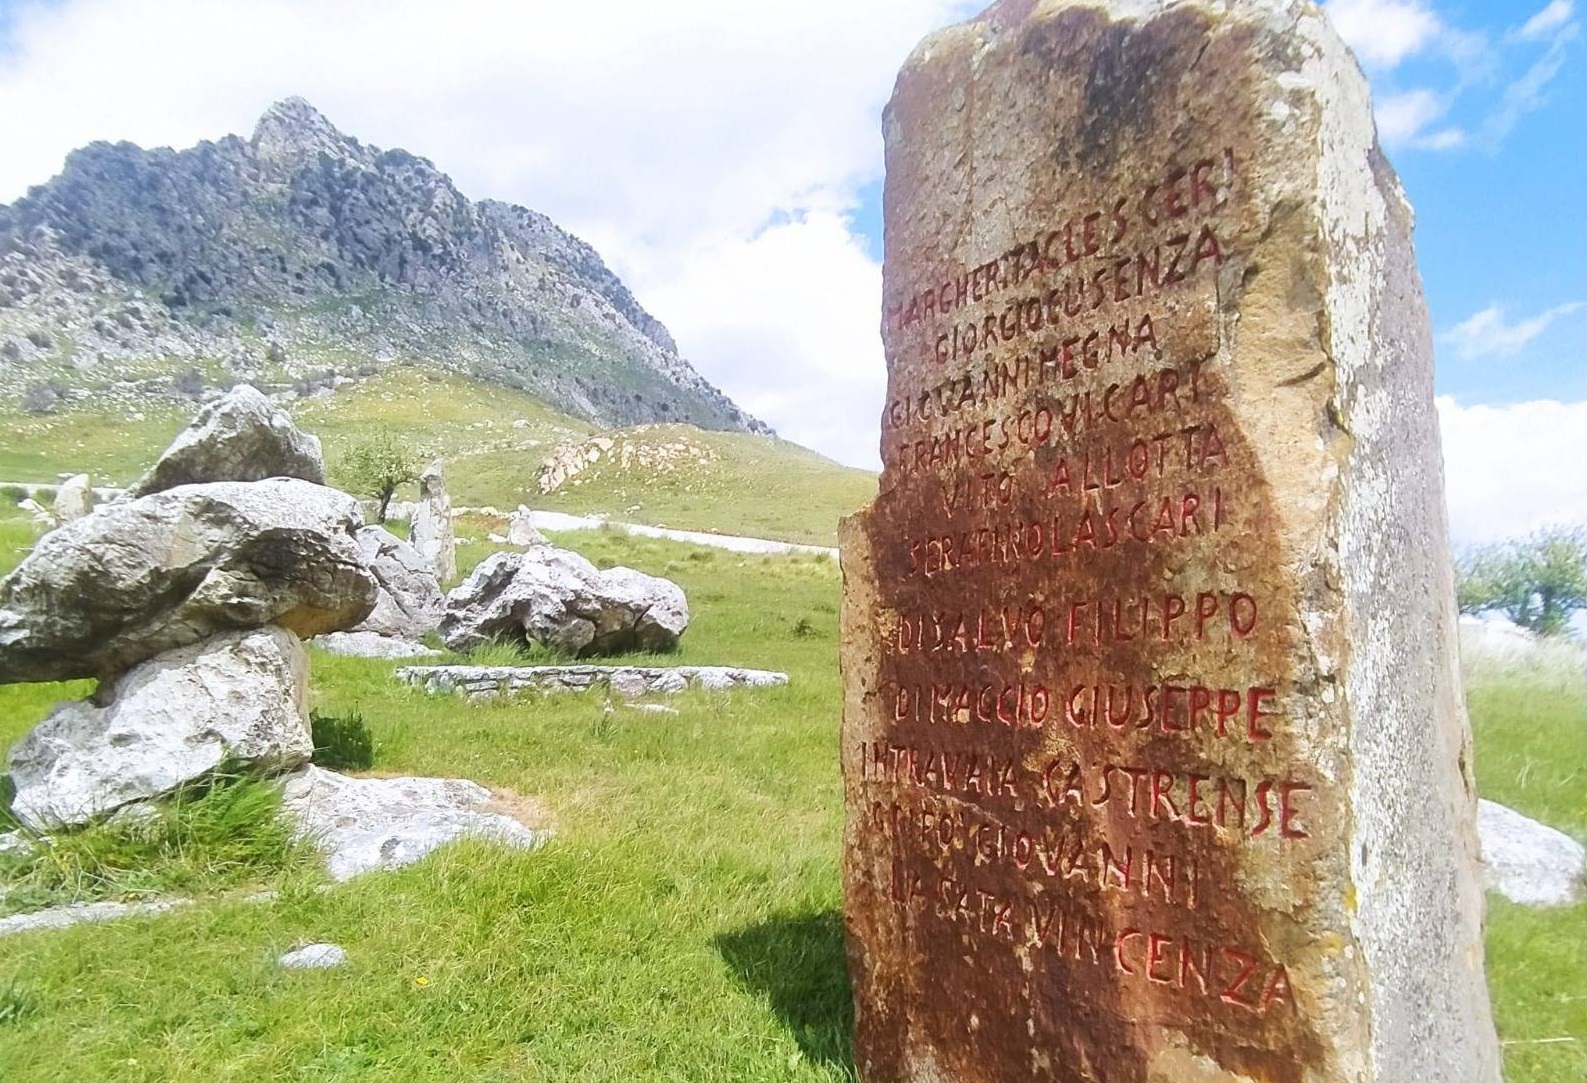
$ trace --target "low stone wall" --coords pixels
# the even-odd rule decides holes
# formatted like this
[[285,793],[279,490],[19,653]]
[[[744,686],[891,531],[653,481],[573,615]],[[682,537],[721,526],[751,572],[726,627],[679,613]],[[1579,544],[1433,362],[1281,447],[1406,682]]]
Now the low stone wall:
[[716,691],[740,687],[768,687],[788,684],[787,673],[761,670],[704,666],[654,667],[586,665],[558,665],[554,666],[412,666],[395,670],[397,678],[433,694],[460,693],[470,698],[499,695],[530,690],[546,692],[581,692],[602,687],[624,697],[676,693],[691,688]]

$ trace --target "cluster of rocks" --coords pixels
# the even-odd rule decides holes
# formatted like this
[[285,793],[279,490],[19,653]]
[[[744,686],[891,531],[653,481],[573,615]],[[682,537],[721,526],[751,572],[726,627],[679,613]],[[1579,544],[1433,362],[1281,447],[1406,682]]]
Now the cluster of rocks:
[[674,694],[693,688],[708,691],[720,691],[736,688],[760,688],[786,685],[789,679],[787,673],[765,670],[711,666],[645,667],[635,666],[551,665],[543,666],[412,666],[396,670],[397,678],[431,693],[457,693],[469,698],[481,698],[532,690],[544,692],[583,692],[602,688],[622,697],[635,698],[650,694]]
[[650,435],[656,426],[641,425],[616,437],[595,436],[581,442],[564,444],[547,457],[540,470],[538,482],[541,493],[552,493],[569,484],[580,485],[582,474],[601,463],[609,463],[623,471],[642,469],[650,474],[672,473],[688,465],[711,463],[717,456],[712,448],[674,436],[653,440]]
[[[377,527],[365,526],[357,500],[325,485],[321,447],[255,389],[242,386],[207,408],[123,499],[94,508],[45,536],[0,587],[0,683],[96,678],[91,699],[61,704],[9,751],[13,814],[36,836],[118,814],[227,769],[285,775],[283,805],[298,833],[323,847],[332,877],[406,863],[459,834],[475,834],[525,846],[541,835],[487,807],[491,795],[473,783],[442,779],[350,779],[309,765],[314,749],[306,707],[308,660],[301,641],[312,636],[351,636],[408,646],[439,623],[444,603],[433,568],[413,547]],[[13,836],[9,847],[43,845],[35,838]]]

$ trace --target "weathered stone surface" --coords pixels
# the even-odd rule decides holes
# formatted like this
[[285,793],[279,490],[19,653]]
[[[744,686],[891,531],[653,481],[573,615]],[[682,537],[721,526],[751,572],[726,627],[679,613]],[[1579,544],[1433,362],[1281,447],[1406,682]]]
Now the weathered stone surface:
[[532,829],[512,817],[491,810],[492,795],[483,787],[469,780],[413,777],[381,779],[345,777],[311,765],[287,778],[283,790],[283,812],[294,820],[299,836],[310,840],[323,852],[330,878],[340,882],[367,871],[398,868],[414,863],[439,846],[463,837],[483,838],[520,849],[537,846],[547,838],[550,832]]
[[368,616],[375,602],[376,582],[360,557],[353,535],[362,522],[357,502],[343,493],[296,479],[274,479],[262,482],[185,486],[102,508],[45,536],[16,570],[0,582],[0,683],[112,676],[159,653],[202,640],[218,632],[279,625],[305,637],[352,627]]
[[503,695],[523,691],[558,692],[581,692],[600,688],[631,699],[650,694],[673,694],[692,688],[717,692],[734,688],[760,688],[786,685],[789,679],[787,673],[743,668],[690,666],[666,667],[569,665],[561,666],[416,666],[397,669],[397,678],[432,693],[460,693],[470,698]]
[[415,503],[410,521],[410,541],[442,582],[452,582],[457,576],[455,541],[451,511],[451,502],[445,487],[442,460],[435,460],[426,467],[419,480],[420,499]]
[[492,640],[534,641],[579,655],[606,654],[632,650],[668,651],[675,648],[688,623],[689,613],[683,590],[670,581],[623,567],[600,570],[581,555],[549,546],[535,546],[523,552],[501,552],[488,557],[448,596],[440,628],[441,638],[451,650],[466,651]]
[[527,506],[521,505],[509,516],[508,531],[505,537],[508,544],[524,547],[529,547],[549,544],[548,539],[534,526],[533,513]]
[[431,649],[410,640],[391,637],[368,631],[356,630],[348,632],[330,633],[313,639],[314,645],[329,653],[342,656],[382,659],[404,659],[439,656],[442,652]]
[[0,936],[4,936],[36,931],[68,928],[77,924],[100,923],[128,918],[158,915],[192,905],[191,899],[163,899],[133,903],[107,902],[75,903],[32,912],[0,917]]
[[59,487],[54,504],[54,516],[57,522],[66,523],[83,517],[93,510],[96,500],[89,476],[85,474],[77,474],[66,481]]
[[444,599],[434,570],[417,549],[376,525],[362,527],[356,534],[357,546],[379,587],[374,610],[354,631],[416,641],[438,627],[444,607]]
[[182,431],[145,476],[128,491],[131,497],[143,496],[184,485],[217,482],[244,482],[276,477],[291,477],[318,484],[326,482],[319,438],[298,431],[287,414],[251,385],[239,385],[204,408],[189,427]]
[[1587,848],[1565,834],[1493,801],[1479,801],[1479,832],[1487,886],[1511,901],[1523,905],[1546,907],[1571,905],[1587,900]]
[[343,965],[348,957],[346,951],[338,945],[329,943],[312,943],[295,949],[282,955],[278,961],[278,965],[285,969],[330,969]]
[[857,1008],[855,1056],[865,1083],[999,1083],[1014,1079],[1124,1083],[1494,1083],[1499,1065],[1485,986],[1469,733],[1460,695],[1427,318],[1411,250],[1411,212],[1375,141],[1365,79],[1314,5],[1286,0],[1002,0],[977,19],[933,36],[906,62],[885,117],[887,219],[883,327],[889,377],[879,498],[844,527],[845,912]]
[[220,635],[201,644],[173,650],[133,668],[114,683],[103,706],[86,701],[61,704],[10,749],[9,769],[16,791],[11,808],[20,821],[38,831],[82,824],[134,802],[165,794],[188,782],[204,778],[224,763],[266,771],[291,769],[307,761],[313,752],[305,705],[307,660],[295,636],[281,628]]

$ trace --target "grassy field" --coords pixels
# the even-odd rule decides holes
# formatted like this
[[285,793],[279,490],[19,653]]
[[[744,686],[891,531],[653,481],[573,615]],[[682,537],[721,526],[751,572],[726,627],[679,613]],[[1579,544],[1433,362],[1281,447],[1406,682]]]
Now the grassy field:
[[[455,504],[513,509],[518,505],[660,525],[826,545],[835,544],[837,519],[866,503],[876,488],[873,474],[844,467],[787,441],[737,433],[710,433],[678,426],[658,426],[648,438],[659,442],[682,437],[708,448],[715,458],[684,470],[663,473],[601,467],[567,490],[543,496],[536,485],[541,462],[561,444],[582,441],[595,431],[586,423],[555,411],[522,392],[421,368],[399,368],[287,408],[300,427],[321,437],[333,483],[343,455],[354,442],[378,429],[391,429],[427,458],[443,457],[448,467],[448,486]],[[55,484],[62,470],[89,472],[98,484],[126,485],[137,478],[190,420],[194,409],[165,404],[130,407],[92,400],[48,415],[0,414],[8,436],[0,445],[0,481]],[[412,499],[411,486],[398,499]]]
[[[622,562],[682,582],[696,614],[679,660],[784,668],[793,676],[787,689],[677,697],[677,717],[604,710],[600,696],[464,704],[395,686],[388,663],[314,656],[313,697],[320,710],[363,713],[376,734],[376,771],[473,777],[507,795],[533,796],[554,824],[556,839],[533,854],[459,843],[400,873],[374,875],[325,891],[289,859],[269,901],[243,901],[257,877],[198,879],[214,896],[186,912],[0,941],[0,1078],[9,1083],[48,1081],[553,1081],[653,1083],[850,1080],[849,999],[842,955],[838,856],[842,809],[837,763],[837,565],[825,559],[744,557],[597,531],[562,537],[598,562]],[[1583,1044],[1547,1040],[1587,1035],[1587,909],[1528,911],[1495,903],[1490,919],[1490,973],[1511,1083],[1578,1081],[1587,1065]],[[1586,838],[1584,691],[1579,672],[1545,679],[1488,674],[1471,692],[1483,792]],[[0,749],[27,730],[62,688],[0,687]],[[284,972],[274,962],[284,950],[319,939],[344,945],[351,961],[330,972]]]

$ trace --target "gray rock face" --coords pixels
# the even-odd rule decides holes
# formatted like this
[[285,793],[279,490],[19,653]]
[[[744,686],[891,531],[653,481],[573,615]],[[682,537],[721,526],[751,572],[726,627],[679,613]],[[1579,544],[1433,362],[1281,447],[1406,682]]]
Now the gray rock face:
[[439,846],[462,837],[484,838],[521,849],[536,846],[548,836],[508,816],[490,811],[491,793],[470,780],[431,778],[352,778],[309,766],[289,777],[283,788],[283,812],[294,819],[299,837],[311,840],[324,853],[329,876],[339,882],[371,870],[397,868],[414,863]]
[[146,475],[129,490],[130,497],[144,496],[183,485],[228,481],[244,482],[276,477],[289,477],[323,485],[326,477],[319,438],[298,431],[286,413],[273,405],[264,394],[244,383],[203,408],[192,424],[175,439]]
[[428,465],[419,478],[420,498],[415,505],[410,523],[410,542],[440,581],[449,582],[457,577],[455,537],[451,520],[451,503],[444,484],[443,464],[438,459]]
[[95,503],[95,495],[91,486],[89,476],[85,474],[78,474],[64,482],[57,491],[54,507],[54,514],[56,521],[63,524],[83,517],[93,510]]
[[762,688],[786,685],[789,681],[787,673],[730,667],[698,666],[663,667],[567,665],[563,666],[412,666],[396,670],[397,678],[433,694],[455,692],[470,698],[504,695],[522,691],[557,692],[581,692],[603,688],[623,697],[634,698],[650,694],[675,694],[691,688],[708,691],[723,691],[736,688]]
[[347,952],[338,945],[327,943],[314,943],[300,947],[281,956],[277,963],[284,969],[328,969],[338,967],[346,962]]
[[406,639],[395,638],[368,631],[355,630],[348,632],[339,632],[317,637],[313,640],[314,645],[332,654],[343,656],[382,659],[403,659],[438,656],[441,652],[430,649]]
[[126,805],[164,794],[230,763],[267,770],[289,769],[307,761],[314,751],[304,705],[308,662],[296,637],[282,628],[219,635],[201,644],[170,651],[129,670],[111,687],[106,707],[86,701],[61,704],[10,750],[9,768],[16,790],[12,810],[23,823],[39,831],[81,824]]
[[497,553],[483,561],[467,579],[449,594],[440,630],[443,641],[453,650],[464,651],[496,639],[534,641],[581,656],[635,650],[674,650],[690,619],[684,592],[674,582],[621,567],[601,571],[580,555],[549,546],[538,546],[521,553]]
[[1587,900],[1587,849],[1570,837],[1494,801],[1479,801],[1478,826],[1487,886],[1517,904],[1542,907],[1566,906]]
[[377,582],[361,558],[354,536],[362,521],[356,500],[334,490],[293,478],[258,482],[184,486],[103,508],[44,537],[21,566],[0,582],[0,683],[111,676],[162,652],[200,641],[216,633],[275,624],[307,637],[357,626],[374,609]]
[[444,607],[444,601],[435,572],[416,549],[379,526],[371,525],[361,528],[356,535],[358,549],[378,584],[378,592],[374,610],[354,631],[401,639],[416,640],[438,627]]
[[[563,410],[611,425],[677,420],[709,428],[765,431],[682,360],[667,330],[642,308],[594,250],[539,213],[499,202],[469,200],[433,164],[407,152],[361,145],[299,98],[271,106],[250,137],[229,136],[177,152],[100,142],[71,153],[60,173],[0,213],[0,385],[37,383],[40,364],[68,352],[95,363],[72,376],[87,383],[164,371],[153,383],[163,391],[201,359],[240,374],[257,369],[261,348],[292,384],[317,377],[327,348],[368,362],[402,353],[444,359],[449,366],[513,382]],[[593,357],[597,367],[547,362],[549,356]]]

